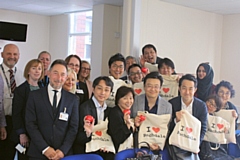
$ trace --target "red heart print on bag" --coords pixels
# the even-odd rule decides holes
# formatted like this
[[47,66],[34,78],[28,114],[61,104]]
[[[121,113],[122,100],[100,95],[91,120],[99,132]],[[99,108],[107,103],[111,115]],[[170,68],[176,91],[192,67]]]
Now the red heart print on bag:
[[225,126],[222,124],[217,124],[217,126],[220,130],[221,129]]
[[95,134],[99,136],[103,135],[102,134],[102,132],[100,131],[96,131]]
[[165,93],[169,92],[170,88],[163,88],[164,93]]
[[142,89],[135,89],[135,91],[134,89],[135,93],[140,94],[142,91]]
[[192,128],[188,127],[186,127],[187,132],[190,133],[192,132]]
[[156,133],[158,133],[160,130],[160,128],[156,127],[152,127],[152,130]]

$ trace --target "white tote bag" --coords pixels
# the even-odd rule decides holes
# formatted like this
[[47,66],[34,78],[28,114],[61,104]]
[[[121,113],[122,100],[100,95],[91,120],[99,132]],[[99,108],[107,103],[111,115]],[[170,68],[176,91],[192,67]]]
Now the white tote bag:
[[188,111],[184,110],[182,110],[183,114],[181,120],[178,122],[176,124],[172,133],[169,138],[169,144],[176,146],[184,150],[189,151],[194,153],[198,153],[199,151],[200,139],[201,123],[198,119],[191,115]]
[[138,82],[140,83],[134,83],[132,87],[134,91],[135,95],[140,95],[145,93],[143,82]]
[[232,112],[235,110],[221,110],[219,111],[214,113],[214,115],[221,117],[227,121],[228,123],[229,121],[230,127],[230,128],[228,132],[226,133],[225,134],[226,140],[227,138],[227,143],[235,143],[236,145],[235,129],[235,123],[236,117],[235,119],[232,115]]
[[160,96],[164,98],[164,99],[168,101],[169,100],[173,98],[178,96],[178,83],[177,81],[178,75],[173,75],[169,76],[165,75],[162,75],[163,79],[163,84],[160,90]]
[[91,137],[92,138],[90,142],[86,143],[86,153],[90,152],[94,152],[104,148],[108,151],[114,153],[115,153],[115,149],[111,138],[110,135],[107,134],[107,129],[108,121],[107,119],[104,121],[99,121],[99,123],[93,127],[93,131]]
[[[121,144],[120,145],[118,151],[119,152],[123,150],[124,150],[128,149],[133,148],[133,134],[132,134]],[[134,127],[134,119],[131,119],[131,125],[133,129]]]
[[230,124],[227,121],[220,117],[216,116],[208,115],[208,121],[207,130],[204,137],[204,140],[210,142],[221,144],[226,144],[227,141],[225,137],[225,128],[228,129],[230,128]]
[[158,144],[161,150],[163,150],[165,145],[166,137],[167,139],[168,130],[168,126],[171,116],[170,114],[158,115],[145,112],[138,112],[138,115],[144,115],[146,118],[142,123],[139,129],[138,138],[139,143],[144,142],[148,142],[146,143],[151,144],[155,143]]

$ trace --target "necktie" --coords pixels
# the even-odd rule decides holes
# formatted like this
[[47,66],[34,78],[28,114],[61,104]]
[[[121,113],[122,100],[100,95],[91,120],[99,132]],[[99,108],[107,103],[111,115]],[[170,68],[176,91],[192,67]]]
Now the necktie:
[[57,105],[57,92],[59,91],[56,90],[52,90],[54,91],[53,102],[53,109],[56,109]]
[[9,70],[10,74],[10,83],[11,89],[11,93],[13,93],[15,88],[16,88],[16,84],[15,79],[13,72],[13,70],[11,69]]

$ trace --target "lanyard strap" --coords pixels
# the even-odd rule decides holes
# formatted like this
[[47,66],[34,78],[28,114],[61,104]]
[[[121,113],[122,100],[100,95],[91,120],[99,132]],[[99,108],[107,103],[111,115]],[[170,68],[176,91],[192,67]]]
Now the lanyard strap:
[[[2,70],[7,84],[9,91],[10,95],[11,93],[11,87],[6,75],[5,71],[2,64],[0,65]],[[15,67],[14,73],[16,73],[16,69]]]

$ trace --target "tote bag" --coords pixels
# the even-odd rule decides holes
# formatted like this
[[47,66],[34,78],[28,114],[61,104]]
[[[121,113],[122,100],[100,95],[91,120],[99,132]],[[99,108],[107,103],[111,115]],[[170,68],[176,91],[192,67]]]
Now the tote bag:
[[169,144],[176,146],[184,150],[189,151],[194,153],[198,153],[199,151],[200,139],[201,123],[198,119],[191,115],[188,111],[184,110],[182,110],[183,114],[181,120],[178,122],[176,124],[173,131],[170,136],[169,139]]
[[139,143],[144,142],[148,142],[146,143],[151,144],[155,143],[158,144],[161,150],[163,150],[167,136],[168,132],[168,126],[171,116],[170,114],[158,115],[145,112],[138,112],[138,115],[144,115],[146,118],[142,123],[139,129],[138,137],[138,141]]
[[110,135],[107,134],[107,129],[108,121],[107,119],[104,121],[99,121],[99,123],[93,127],[93,131],[91,137],[92,138],[90,142],[86,143],[86,153],[90,152],[94,152],[104,148],[108,151],[114,153],[115,153],[115,149],[111,138]]
[[236,118],[232,116],[232,112],[235,110],[221,110],[219,111],[214,113],[214,115],[221,117],[227,121],[228,123],[229,121],[230,127],[230,128],[226,134],[225,132],[225,136],[227,140],[227,143],[235,143],[236,145],[235,129],[235,122]]
[[228,129],[230,128],[230,124],[227,121],[220,117],[216,116],[208,115],[208,121],[207,130],[204,137],[204,140],[209,142],[221,144],[226,144],[227,141],[225,137],[225,128]]
[[178,96],[178,83],[177,81],[178,75],[172,75],[170,76],[162,75],[163,79],[163,83],[161,88],[160,91],[160,96],[166,100],[168,101],[169,100],[173,98]]
[[134,91],[135,95],[140,95],[145,93],[143,82],[138,82],[140,83],[134,83],[132,87]]

